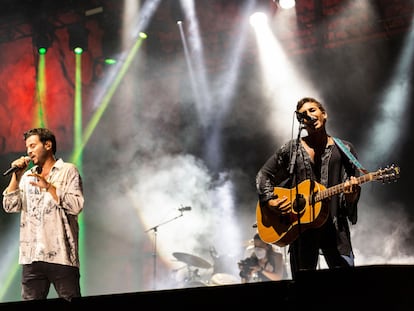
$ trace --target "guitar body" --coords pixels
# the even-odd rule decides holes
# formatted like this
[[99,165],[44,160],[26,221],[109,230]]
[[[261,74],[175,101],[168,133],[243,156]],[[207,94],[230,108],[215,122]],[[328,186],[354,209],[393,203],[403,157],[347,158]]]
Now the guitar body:
[[[296,187],[291,189],[279,187],[274,187],[274,194],[280,197],[286,196],[291,207],[290,212],[285,214],[280,214],[270,211],[266,208],[262,208],[257,202],[256,213],[257,226],[259,235],[264,242],[271,243],[283,247],[293,242],[298,237],[300,233],[310,228],[316,228],[322,226],[328,218],[329,212],[328,208],[324,208],[321,201],[317,202],[313,202],[314,194],[325,189],[323,185],[309,180],[305,180],[299,184],[296,192]],[[297,193],[304,197],[300,201],[296,202],[296,197]],[[305,206],[300,206],[300,203]]]

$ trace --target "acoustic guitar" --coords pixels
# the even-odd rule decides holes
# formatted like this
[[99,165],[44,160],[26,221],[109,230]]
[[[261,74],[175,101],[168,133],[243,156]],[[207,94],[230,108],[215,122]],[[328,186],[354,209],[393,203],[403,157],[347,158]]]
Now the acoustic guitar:
[[[288,213],[279,213],[272,211],[265,207],[261,207],[257,202],[256,213],[257,227],[259,235],[264,242],[271,243],[282,247],[288,245],[298,238],[299,234],[305,230],[322,226],[328,218],[329,212],[328,207],[321,201],[335,195],[344,192],[345,182],[328,188],[317,182],[309,180],[305,180],[296,187],[290,189],[281,187],[274,187],[274,194],[279,197],[286,196],[291,207]],[[400,177],[400,167],[393,165],[392,166],[382,169],[357,177],[358,185],[372,181],[381,181],[384,183],[394,181]]]

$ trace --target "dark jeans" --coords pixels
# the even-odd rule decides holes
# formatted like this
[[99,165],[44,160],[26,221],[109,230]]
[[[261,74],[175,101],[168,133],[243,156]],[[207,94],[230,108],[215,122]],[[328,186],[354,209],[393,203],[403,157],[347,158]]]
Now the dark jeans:
[[22,265],[22,296],[23,300],[46,299],[49,292],[50,286],[52,283],[59,297],[70,301],[72,298],[81,296],[80,287],[80,277],[79,268],[70,266],[43,262],[34,262],[31,264]]

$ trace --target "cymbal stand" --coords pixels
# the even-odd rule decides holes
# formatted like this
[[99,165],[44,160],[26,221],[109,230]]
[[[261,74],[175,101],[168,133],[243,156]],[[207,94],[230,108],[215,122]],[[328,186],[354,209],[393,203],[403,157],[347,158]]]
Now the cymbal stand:
[[198,274],[199,270],[200,269],[196,269],[192,270],[191,269],[190,265],[187,265],[187,271],[188,275],[187,278],[184,279],[184,281],[188,283],[194,281],[198,280],[200,277],[199,272]]
[[157,239],[158,227],[159,227],[183,216],[183,211],[181,210],[179,215],[172,218],[148,229],[144,232],[148,232],[153,231],[154,235],[153,254],[152,252],[153,262],[153,290],[157,289]]

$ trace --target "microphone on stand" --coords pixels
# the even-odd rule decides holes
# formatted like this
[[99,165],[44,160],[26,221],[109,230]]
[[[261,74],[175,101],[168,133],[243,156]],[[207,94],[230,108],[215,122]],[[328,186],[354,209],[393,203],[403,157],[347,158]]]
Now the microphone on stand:
[[295,111],[297,118],[297,119],[299,122],[303,122],[305,120],[309,122],[315,122],[317,119],[310,116],[306,113],[305,112],[301,113],[299,111]]
[[192,209],[191,206],[185,206],[187,207],[182,207],[177,210],[181,212],[186,211],[190,211]]

